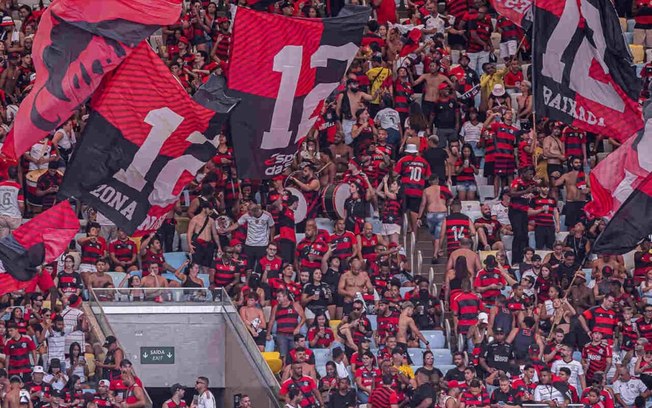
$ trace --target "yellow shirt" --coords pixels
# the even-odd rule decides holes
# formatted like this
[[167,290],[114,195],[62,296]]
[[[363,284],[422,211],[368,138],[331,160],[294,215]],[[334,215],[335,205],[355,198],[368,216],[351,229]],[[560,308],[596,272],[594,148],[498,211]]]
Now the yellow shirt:
[[[391,74],[391,71],[387,68],[381,67],[377,67],[369,70],[366,74],[369,79],[371,85],[370,90],[370,94],[373,95],[383,84],[386,80]],[[376,104],[380,104],[380,95],[373,100],[372,99],[371,103]]]
[[415,377],[413,369],[408,365],[402,365],[397,367],[395,366],[397,369],[397,370],[410,379],[412,379]]

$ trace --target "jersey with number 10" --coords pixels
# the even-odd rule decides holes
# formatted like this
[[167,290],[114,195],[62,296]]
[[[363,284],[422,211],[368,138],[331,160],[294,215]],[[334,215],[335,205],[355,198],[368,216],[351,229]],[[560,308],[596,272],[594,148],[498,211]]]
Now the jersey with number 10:
[[431,176],[431,170],[429,164],[424,158],[414,155],[407,155],[399,160],[396,164],[394,170],[400,177],[402,187],[403,187],[405,196],[410,197],[420,198],[425,187],[426,180]]

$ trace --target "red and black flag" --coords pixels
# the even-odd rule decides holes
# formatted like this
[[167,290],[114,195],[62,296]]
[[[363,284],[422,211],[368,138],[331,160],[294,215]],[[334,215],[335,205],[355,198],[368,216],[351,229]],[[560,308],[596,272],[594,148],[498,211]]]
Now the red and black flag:
[[[129,234],[142,235],[158,229],[177,201],[182,189],[190,182],[201,167],[215,155],[218,137],[231,106],[222,105],[220,110],[216,101],[224,99],[224,95],[210,97],[203,87],[198,93],[201,98],[198,103],[189,96],[165,64],[146,43],[141,43],[115,71],[105,78],[103,85],[94,95],[91,104],[92,111],[79,147],[73,156],[59,192],[61,197],[76,197],[96,209]],[[220,89],[215,83],[219,78],[212,76],[205,86]]]
[[652,173],[650,173],[632,192],[621,206],[607,225],[603,232],[597,238],[592,248],[592,252],[599,254],[623,254],[635,249],[642,240],[648,237],[652,234]]
[[492,0],[491,3],[494,8],[498,13],[524,29],[527,30],[532,26],[532,0]]
[[2,148],[3,156],[14,160],[71,116],[75,110],[90,97],[100,84],[104,75],[113,70],[126,58],[133,49],[161,26],[176,23],[181,13],[181,0],[57,0],[43,12],[33,46],[33,61],[36,72],[36,81],[31,92],[22,103],[13,126]]
[[593,217],[601,217],[612,218],[632,193],[641,186],[652,171],[652,118],[652,102],[648,101],[644,109],[646,122],[643,130],[639,131],[637,135],[624,142],[618,149],[611,153],[590,172],[590,184],[592,200],[586,204],[585,211]]
[[80,228],[79,221],[69,202],[66,200],[54,206],[45,212],[38,215],[12,232],[9,236],[0,239],[0,295],[22,289],[30,293],[38,285],[42,291],[47,291],[52,284],[51,277],[37,273],[37,268],[43,264],[52,262],[63,253]]
[[638,101],[642,81],[637,76],[628,47],[624,40],[617,14],[611,0],[536,0],[534,8],[534,61],[533,76],[536,114],[558,120],[591,132],[608,135],[623,142],[643,126],[640,107]]
[[365,24],[369,20],[370,8],[353,5],[344,9],[338,17],[322,19],[302,19],[238,8],[233,29],[230,60],[239,62],[229,67],[227,87],[227,94],[241,100],[240,104],[233,110],[230,121],[239,176],[245,178],[270,178],[281,173],[291,162],[297,150],[297,142],[307,135],[317,117],[315,111],[319,104],[335,90],[356,54],[360,45]]

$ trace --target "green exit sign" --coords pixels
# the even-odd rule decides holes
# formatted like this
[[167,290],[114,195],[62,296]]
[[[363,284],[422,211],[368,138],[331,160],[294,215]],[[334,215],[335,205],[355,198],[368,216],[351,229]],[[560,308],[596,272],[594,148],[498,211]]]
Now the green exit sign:
[[174,347],[160,346],[152,346],[150,347],[140,347],[140,360],[141,364],[174,364],[175,360],[175,351]]

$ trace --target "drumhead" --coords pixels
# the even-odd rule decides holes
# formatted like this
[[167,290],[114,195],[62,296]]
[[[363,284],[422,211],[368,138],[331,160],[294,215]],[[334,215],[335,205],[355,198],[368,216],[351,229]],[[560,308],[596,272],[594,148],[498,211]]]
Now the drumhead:
[[298,203],[297,208],[294,213],[295,222],[300,223],[306,219],[308,207],[307,206],[307,202],[302,192],[294,187],[287,187],[286,189],[289,193],[298,198]]
[[350,189],[350,185],[347,183],[341,183],[335,187],[333,201],[334,199],[335,208],[340,219],[345,217],[345,201],[349,198],[351,194]]

